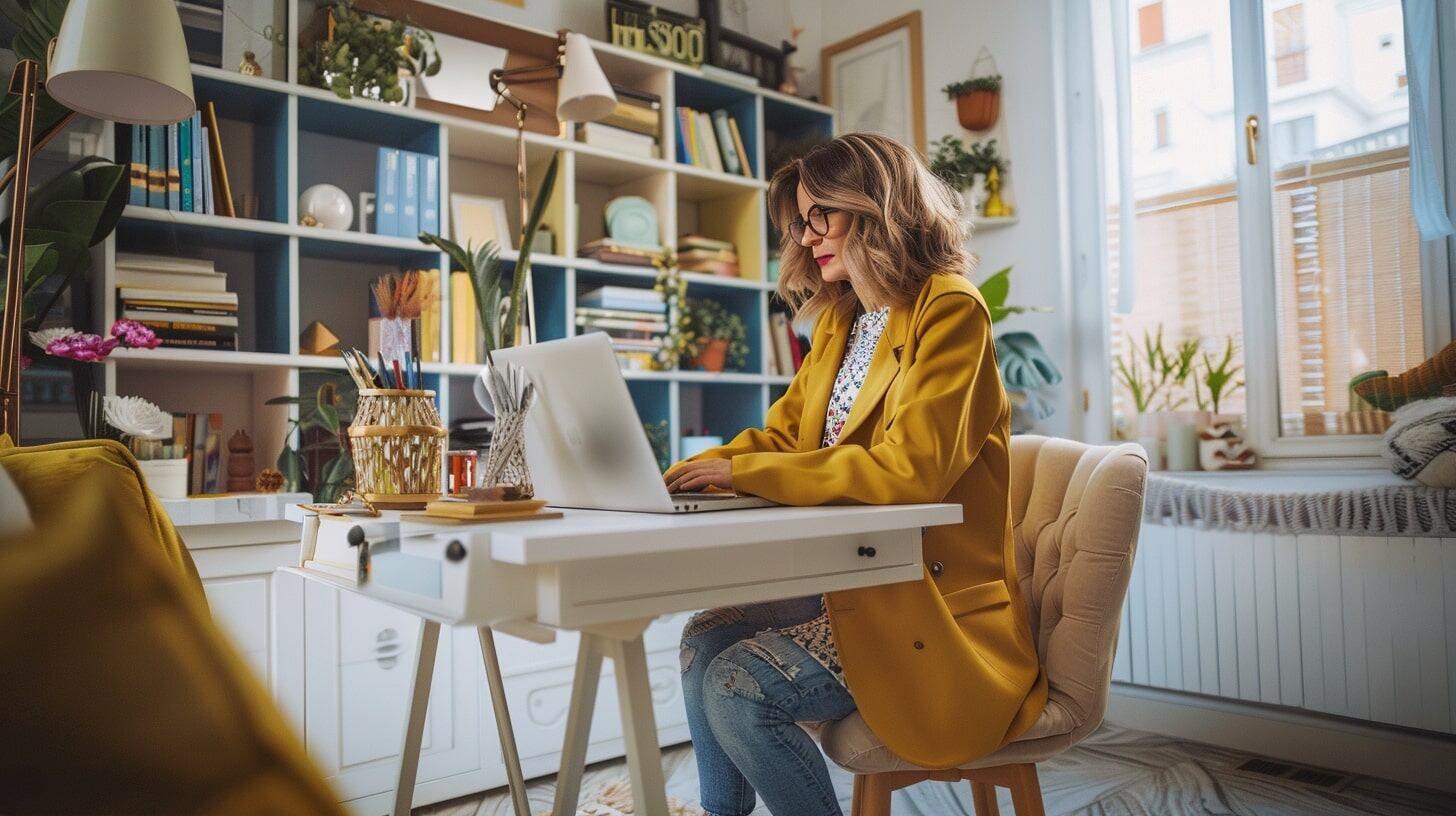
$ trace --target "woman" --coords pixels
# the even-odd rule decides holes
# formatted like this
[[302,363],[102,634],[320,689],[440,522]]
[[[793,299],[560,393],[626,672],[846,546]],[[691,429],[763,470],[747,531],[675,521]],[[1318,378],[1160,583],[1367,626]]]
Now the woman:
[[925,767],[953,767],[992,752],[1033,724],[1046,701],[1046,689],[1014,571],[1009,500],[1009,403],[998,374],[988,306],[965,276],[972,262],[964,247],[957,196],[906,147],[878,134],[847,134],[815,148],[775,173],[769,187],[771,213],[783,236],[779,293],[801,316],[816,316],[810,352],[782,398],[771,407],[763,429],[751,429],[668,470],[664,477],[672,491],[720,488],[758,495],[785,504],[954,502],[964,506],[961,524],[926,528],[922,534],[925,575],[917,581],[698,613],[682,635],[683,687],[699,770],[702,806],[713,816],[746,816],[755,806],[755,792],[780,816],[841,814],[822,754],[800,724],[839,719],[858,709],[878,737],[900,757]]

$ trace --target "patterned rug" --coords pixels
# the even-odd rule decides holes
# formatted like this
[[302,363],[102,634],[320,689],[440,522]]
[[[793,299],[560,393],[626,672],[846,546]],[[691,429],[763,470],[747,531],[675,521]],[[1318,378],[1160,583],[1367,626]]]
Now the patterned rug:
[[[1234,814],[1238,816],[1350,816],[1373,814],[1384,816],[1429,816],[1456,813],[1456,797],[1383,780],[1284,767],[1241,752],[1106,725],[1075,748],[1037,766],[1048,816],[1179,816],[1183,814]],[[893,816],[972,816],[969,785],[929,782],[893,793]],[[584,794],[577,816],[616,816],[633,813],[622,760],[589,767],[583,783]],[[664,750],[663,764],[673,816],[700,816],[697,772],[690,744]],[[414,810],[415,816],[512,816],[508,797],[502,789]],[[528,785],[531,804],[539,813],[549,813],[554,793],[553,779],[545,777]],[[849,813],[853,776],[831,764],[831,775],[844,812]],[[1009,791],[998,789],[1002,814],[1013,814]],[[752,816],[770,816],[762,803]]]

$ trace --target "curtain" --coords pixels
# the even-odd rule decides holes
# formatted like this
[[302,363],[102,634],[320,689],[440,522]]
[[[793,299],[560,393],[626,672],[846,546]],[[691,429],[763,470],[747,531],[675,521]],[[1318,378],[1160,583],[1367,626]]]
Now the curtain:
[[1453,227],[1446,210],[1439,169],[1433,148],[1441,143],[1440,121],[1431,114],[1440,109],[1436,96],[1439,85],[1438,26],[1436,0],[1403,0],[1405,45],[1407,69],[1410,123],[1411,199],[1416,222],[1423,242],[1453,234]]

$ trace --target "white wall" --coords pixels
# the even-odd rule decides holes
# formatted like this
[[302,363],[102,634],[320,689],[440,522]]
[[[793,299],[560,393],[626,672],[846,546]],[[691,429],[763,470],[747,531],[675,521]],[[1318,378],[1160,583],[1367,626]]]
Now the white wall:
[[[819,94],[819,52],[822,45],[843,39],[919,7],[922,17],[925,129],[928,142],[947,134],[968,135],[957,123],[954,106],[940,90],[947,83],[968,77],[979,47],[989,45],[1004,79],[1001,110],[1010,144],[997,143],[1009,157],[1019,224],[985,232],[971,241],[982,262],[976,280],[1006,265],[1014,265],[1012,302],[1054,307],[1054,313],[1011,317],[999,329],[1033,331],[1066,375],[1073,374],[1068,322],[1071,314],[1059,214],[1061,191],[1057,170],[1058,92],[1060,61],[1053,47],[1053,0],[918,0],[914,3],[877,0],[792,0],[788,3],[744,0],[748,13],[743,25],[731,20],[731,3],[723,2],[727,24],[769,43],[788,37],[791,22],[805,28],[792,61],[801,68],[802,95]],[[604,5],[598,0],[527,0],[525,9],[492,0],[430,0],[439,5],[549,31],[565,26],[600,39],[606,37]],[[1051,394],[1057,413],[1039,429],[1055,435],[1069,435],[1077,386],[1066,380]],[[697,12],[697,0],[665,0],[659,7],[692,14]]]
[[[1058,92],[1060,60],[1053,47],[1053,6],[1058,0],[922,0],[894,3],[871,0],[824,0],[822,42],[833,43],[917,8],[921,11],[925,125],[927,143],[950,133],[964,138],[969,135],[957,122],[954,105],[939,89],[953,81],[968,78],[980,47],[988,44],[1003,77],[1002,112],[1009,145],[998,142],[1010,161],[1019,224],[984,232],[972,238],[972,247],[982,260],[975,281],[1007,265],[1014,265],[1011,302],[1054,307],[1055,313],[1014,316],[998,326],[999,330],[1027,330],[1036,334],[1066,376],[1073,370],[1069,337],[1070,304],[1059,212],[1062,192],[1057,170]],[[1070,435],[1072,406],[1081,404],[1075,386],[1067,380],[1052,393],[1057,412],[1038,429],[1056,435]]]

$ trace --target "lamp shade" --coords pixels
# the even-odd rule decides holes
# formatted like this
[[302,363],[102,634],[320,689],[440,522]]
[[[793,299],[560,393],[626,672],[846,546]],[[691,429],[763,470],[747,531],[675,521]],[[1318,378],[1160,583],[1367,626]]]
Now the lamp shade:
[[592,49],[588,38],[576,32],[567,32],[563,73],[558,86],[557,119],[573,121],[596,121],[610,114],[616,106],[617,99]]
[[46,90],[56,101],[80,113],[105,120],[133,124],[171,124],[188,117],[195,109],[191,70],[183,30],[174,0],[71,0],[59,30],[49,66]]

